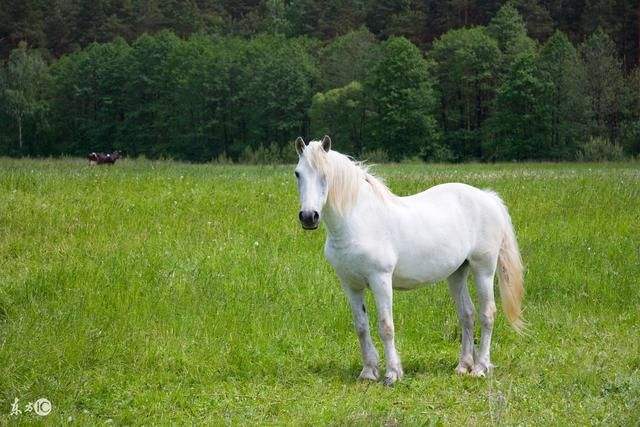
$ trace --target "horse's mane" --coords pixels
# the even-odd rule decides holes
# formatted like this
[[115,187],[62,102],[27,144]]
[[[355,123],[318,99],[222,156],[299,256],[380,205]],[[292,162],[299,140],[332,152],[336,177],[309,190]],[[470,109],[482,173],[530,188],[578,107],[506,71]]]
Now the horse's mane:
[[344,214],[355,204],[362,181],[366,181],[370,186],[374,194],[384,203],[388,203],[395,197],[391,191],[381,179],[372,174],[369,170],[369,166],[362,162],[356,161],[347,156],[332,150],[328,152],[324,150],[320,141],[310,141],[303,151],[303,155],[312,167],[326,177],[328,186],[327,203],[339,214]]

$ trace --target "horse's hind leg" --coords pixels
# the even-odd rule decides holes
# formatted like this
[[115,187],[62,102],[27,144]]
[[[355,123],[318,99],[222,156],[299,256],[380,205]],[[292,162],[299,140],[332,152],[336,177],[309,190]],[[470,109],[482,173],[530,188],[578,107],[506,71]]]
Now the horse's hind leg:
[[474,363],[474,359],[473,355],[474,349],[474,306],[469,294],[467,283],[469,268],[468,262],[466,262],[448,278],[450,292],[455,302],[457,310],[460,325],[462,329],[461,350],[458,365],[455,370],[458,374],[464,374],[468,373],[473,369]]
[[496,311],[494,296],[494,277],[496,265],[496,260],[476,264],[472,263],[473,274],[476,282],[479,307],[479,318],[481,325],[481,334],[479,350],[475,358],[475,363],[471,373],[474,376],[483,376],[490,371],[493,367],[490,361],[490,349],[492,333]]

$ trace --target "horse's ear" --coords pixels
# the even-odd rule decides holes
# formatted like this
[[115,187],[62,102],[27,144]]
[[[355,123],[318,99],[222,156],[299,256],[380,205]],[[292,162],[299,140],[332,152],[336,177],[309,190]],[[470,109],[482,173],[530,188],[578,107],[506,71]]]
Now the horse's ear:
[[322,140],[322,146],[325,152],[329,152],[331,148],[331,140],[329,136],[327,135],[325,135]]
[[300,157],[302,155],[302,151],[303,152],[306,145],[302,137],[298,137],[295,141],[294,145],[297,153]]

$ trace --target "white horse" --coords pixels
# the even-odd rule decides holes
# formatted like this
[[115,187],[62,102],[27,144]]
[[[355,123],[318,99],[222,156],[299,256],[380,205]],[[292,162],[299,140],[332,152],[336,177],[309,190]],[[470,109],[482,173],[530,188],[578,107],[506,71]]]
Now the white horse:
[[[331,139],[327,135],[320,141],[311,141],[307,144],[299,137],[295,143],[299,159],[295,172],[301,205],[299,219],[304,229],[316,229],[322,219],[327,229],[325,257],[334,268],[349,300],[360,345],[364,365],[359,379],[378,380],[378,355],[371,338],[363,294],[367,287],[373,292],[378,312],[379,332],[383,344],[386,363],[385,385],[391,385],[403,376],[402,365],[394,343],[394,327],[392,311],[392,289],[408,290],[447,278],[456,305],[462,332],[462,341],[457,373],[483,377],[493,366],[490,361],[490,343],[496,309],[494,299],[494,273],[498,270],[503,307],[512,326],[518,331],[524,328],[521,312],[521,302],[524,292],[521,260],[510,217],[504,204],[496,193],[456,183],[438,185],[416,195],[401,197],[395,195],[364,166],[331,149]],[[474,348],[474,306],[467,287],[468,271],[474,272],[480,309],[481,336],[478,352]]]

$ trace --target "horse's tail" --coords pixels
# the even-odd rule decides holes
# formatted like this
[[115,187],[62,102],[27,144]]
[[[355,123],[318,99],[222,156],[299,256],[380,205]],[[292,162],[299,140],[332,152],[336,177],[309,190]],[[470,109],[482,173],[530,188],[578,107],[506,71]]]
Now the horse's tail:
[[500,292],[503,308],[507,318],[511,325],[518,333],[522,333],[527,328],[522,316],[522,300],[524,295],[523,274],[523,265],[511,218],[503,201],[494,193],[495,196],[498,200],[505,219],[503,233],[503,238],[498,256],[498,263],[497,268],[498,272]]

